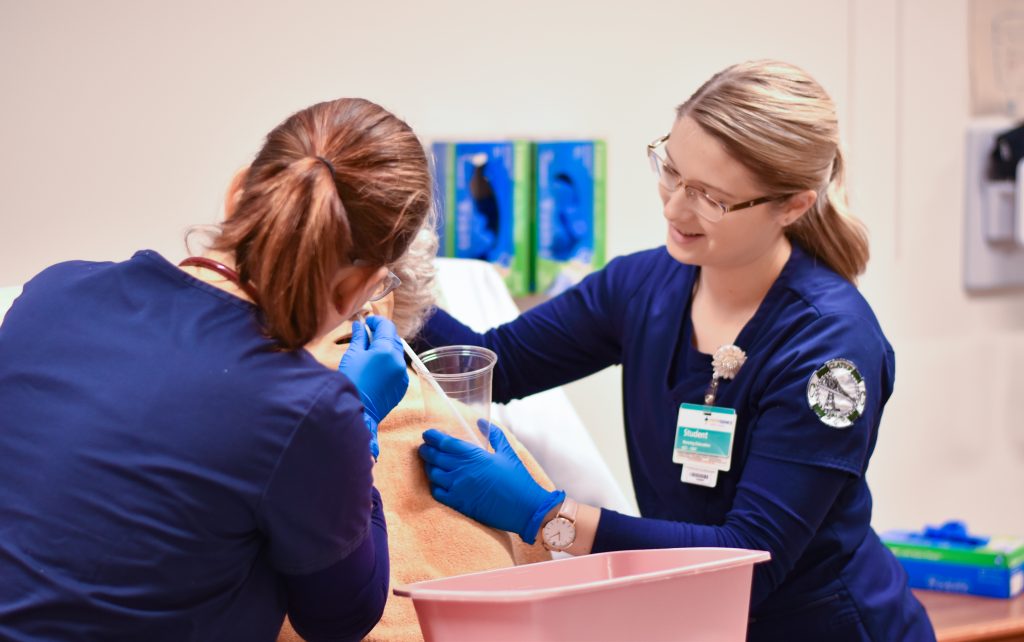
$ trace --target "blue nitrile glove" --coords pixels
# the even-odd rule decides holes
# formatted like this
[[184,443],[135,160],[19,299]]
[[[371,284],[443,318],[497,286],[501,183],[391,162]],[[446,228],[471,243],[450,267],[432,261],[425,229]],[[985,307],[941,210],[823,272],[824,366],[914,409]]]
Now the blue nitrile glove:
[[379,453],[377,438],[377,425],[402,399],[408,387],[409,380],[404,359],[403,347],[395,326],[390,320],[377,316],[368,316],[366,322],[373,334],[373,341],[369,340],[363,324],[358,321],[353,322],[351,344],[341,359],[338,370],[354,383],[364,406],[364,417],[371,434],[371,452],[376,460]]
[[[478,446],[432,429],[423,433],[424,444],[419,447],[419,454],[424,461],[433,496],[438,501],[486,525],[517,533],[525,543],[533,544],[542,520],[549,511],[564,500],[565,491],[548,491],[537,484],[509,444],[500,428],[491,423],[488,436],[495,453],[490,453]],[[487,423],[481,420],[479,424],[482,430],[487,429]]]

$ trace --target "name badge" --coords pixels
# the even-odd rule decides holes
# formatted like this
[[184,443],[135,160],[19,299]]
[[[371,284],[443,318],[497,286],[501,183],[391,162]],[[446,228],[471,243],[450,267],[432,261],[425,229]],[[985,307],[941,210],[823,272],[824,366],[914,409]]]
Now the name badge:
[[683,465],[681,482],[710,487],[717,485],[717,476],[720,471],[729,471],[731,464],[732,447],[737,418],[736,409],[684,403],[680,405],[672,461]]

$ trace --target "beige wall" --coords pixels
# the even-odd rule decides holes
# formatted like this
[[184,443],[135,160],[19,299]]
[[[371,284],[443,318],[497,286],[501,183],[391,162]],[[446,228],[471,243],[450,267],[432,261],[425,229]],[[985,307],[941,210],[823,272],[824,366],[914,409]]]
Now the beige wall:
[[897,350],[897,381],[869,476],[876,498],[875,524],[885,526],[960,516],[983,531],[1024,534],[1024,517],[1017,503],[1024,479],[1024,421],[1019,408],[1024,396],[1024,376],[1018,364],[1024,359],[1024,292],[969,297],[962,288],[964,221],[965,130],[969,120],[966,29],[968,2],[957,0],[904,0],[894,9],[886,2],[872,0],[857,11],[854,48],[858,71],[852,86],[861,98],[853,103],[854,144],[861,136],[865,144],[857,151],[855,168],[860,209],[879,213],[873,225],[876,255],[864,287]]
[[[872,228],[874,257],[863,286],[898,352],[898,380],[870,475],[877,501],[878,526],[909,525],[961,515],[984,529],[1024,532],[1024,514],[1006,509],[1024,480],[1024,423],[1014,417],[1024,378],[1014,363],[1024,358],[1024,293],[969,299],[961,289],[962,134],[967,119],[966,0],[739,1],[594,3],[529,0],[512,3],[307,1],[285,11],[275,3],[0,1],[0,142],[0,284],[20,282],[50,263],[70,258],[122,259],[144,246],[179,259],[186,225],[217,220],[222,191],[232,171],[252,156],[262,135],[289,112],[317,100],[344,95],[369,96],[404,117],[425,137],[505,134],[602,136],[609,141],[609,252],[613,256],[661,243],[664,228],[642,146],[670,127],[673,107],[709,75],[730,62],[753,57],[780,57],[807,67],[836,97],[850,150],[853,203]],[[570,386],[570,394],[620,479],[628,483],[621,433],[617,371],[611,370]]]

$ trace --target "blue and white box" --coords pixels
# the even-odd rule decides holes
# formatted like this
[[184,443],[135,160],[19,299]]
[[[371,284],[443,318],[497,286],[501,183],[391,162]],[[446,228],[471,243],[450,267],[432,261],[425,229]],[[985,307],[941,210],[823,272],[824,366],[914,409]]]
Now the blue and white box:
[[439,219],[440,253],[445,256],[479,259],[494,264],[504,278],[513,297],[532,293],[532,246],[531,242],[532,216],[531,190],[532,164],[531,143],[523,139],[491,142],[434,142],[435,183],[441,208]]
[[603,266],[605,259],[606,174],[606,147],[602,140],[537,142],[535,149],[536,187],[535,285],[538,292],[554,296],[577,283],[590,272]]
[[1008,598],[1018,595],[1024,588],[1024,538],[1003,536],[993,537],[970,535],[962,522],[951,521],[940,527],[927,527],[923,531],[893,530],[881,534],[881,539],[902,564],[908,575],[910,586],[916,588]]

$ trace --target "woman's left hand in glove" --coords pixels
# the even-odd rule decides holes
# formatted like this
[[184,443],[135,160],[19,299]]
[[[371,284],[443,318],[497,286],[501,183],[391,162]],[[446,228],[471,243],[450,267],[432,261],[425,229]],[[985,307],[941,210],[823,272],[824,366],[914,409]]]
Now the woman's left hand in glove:
[[564,491],[547,491],[535,481],[512,448],[501,429],[494,425],[480,421],[481,429],[488,432],[494,452],[489,452],[478,446],[432,429],[423,433],[424,444],[419,447],[419,453],[424,462],[433,497],[438,501],[488,526],[517,533],[525,543],[533,544],[544,517],[565,498]]

